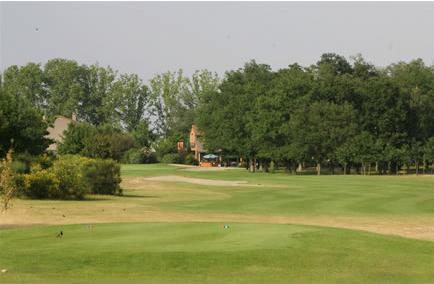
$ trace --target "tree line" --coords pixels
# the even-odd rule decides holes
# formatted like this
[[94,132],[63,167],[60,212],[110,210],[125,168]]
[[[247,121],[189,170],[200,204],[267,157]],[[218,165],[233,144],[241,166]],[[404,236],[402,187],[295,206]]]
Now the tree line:
[[321,171],[321,165],[328,165],[332,174],[337,166],[342,167],[345,174],[349,173],[352,167],[367,173],[373,165],[378,173],[397,173],[402,167],[415,165],[417,173],[421,164],[434,161],[434,67],[425,65],[419,58],[408,63],[400,62],[384,68],[378,68],[364,60],[361,55],[354,57],[352,63],[342,56],[332,53],[322,54],[317,64],[306,67],[295,64],[273,72],[269,65],[250,62],[240,69],[227,72],[218,90],[204,93],[200,98],[196,124],[204,133],[205,147],[212,151],[221,150],[225,153],[235,154],[249,161],[251,172],[260,164],[267,172],[271,163],[281,165],[294,172],[304,165],[316,165],[319,175]]
[[434,161],[434,67],[425,65],[420,59],[409,62],[399,62],[380,69],[359,55],[349,59],[334,53],[325,53],[316,64],[304,67],[296,63],[275,71],[269,65],[249,62],[239,69],[227,71],[222,79],[214,72],[199,70],[187,77],[181,70],[157,75],[146,84],[135,74],[122,74],[108,66],[78,64],[75,60],[59,59],[49,60],[45,65],[30,63],[24,66],[10,66],[0,76],[0,156],[4,156],[11,147],[17,152],[42,153],[51,142],[45,138],[47,127],[56,114],[70,117],[75,112],[79,121],[86,123],[89,127],[69,131],[79,137],[89,132],[98,144],[84,143],[80,149],[68,142],[78,140],[71,137],[62,148],[68,153],[94,153],[98,150],[101,156],[122,155],[118,150],[106,150],[100,147],[106,144],[107,131],[111,126],[110,135],[118,146],[132,145],[131,138],[141,147],[154,147],[162,160],[164,155],[172,155],[177,152],[175,141],[188,141],[190,126],[195,123],[204,134],[205,147],[211,152],[220,151],[225,155],[236,155],[249,161],[251,172],[259,165],[266,171],[273,165],[285,166],[290,172],[306,166],[315,165],[319,174],[322,167],[328,166],[331,172],[341,166],[345,174],[355,168],[363,172],[371,172],[371,166],[379,173],[396,173],[404,166],[415,166],[418,172],[420,165]]
[[[100,158],[109,156],[118,160],[121,154],[118,146],[124,150],[129,150],[124,147],[132,144],[131,139],[136,142],[138,148],[150,147],[152,143],[159,144],[167,142],[170,137],[188,138],[188,132],[194,122],[199,94],[206,90],[216,90],[220,81],[216,73],[205,70],[198,70],[188,77],[184,75],[182,70],[160,74],[151,79],[147,85],[135,74],[122,74],[110,67],[102,67],[98,63],[91,65],[80,64],[73,60],[57,59],[50,60],[44,65],[37,63],[29,63],[20,67],[15,65],[8,68],[0,75],[0,156],[5,156],[9,149],[13,148],[16,153],[25,152],[36,155],[43,152],[52,141],[43,137],[48,134],[47,127],[53,122],[56,115],[71,117],[74,112],[78,121],[83,122],[86,126],[72,128],[67,134],[75,137],[67,137],[67,145],[61,147],[62,154],[72,154],[92,152],[97,148],[101,151],[95,155]],[[77,140],[92,136],[96,142],[92,144],[88,143],[86,148]],[[168,152],[176,152],[176,144]],[[108,137],[113,143],[101,141]],[[123,142],[126,145],[115,145]],[[104,148],[103,144],[111,144]]]

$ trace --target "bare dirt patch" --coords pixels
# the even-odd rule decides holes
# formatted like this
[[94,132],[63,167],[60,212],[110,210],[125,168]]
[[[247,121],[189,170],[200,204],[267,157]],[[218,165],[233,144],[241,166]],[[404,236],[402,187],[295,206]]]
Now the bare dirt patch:
[[181,182],[197,184],[201,185],[216,186],[264,186],[262,185],[251,185],[246,181],[231,181],[217,180],[203,179],[193,178],[181,176],[160,176],[156,177],[144,178],[144,180],[151,181],[175,182]]

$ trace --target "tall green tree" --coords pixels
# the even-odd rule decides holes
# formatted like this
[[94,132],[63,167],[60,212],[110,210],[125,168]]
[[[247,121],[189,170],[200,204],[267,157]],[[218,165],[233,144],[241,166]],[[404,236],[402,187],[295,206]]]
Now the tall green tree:
[[264,96],[270,88],[273,76],[270,66],[263,64],[258,64],[254,61],[250,61],[241,69],[235,71],[227,72],[225,78],[220,86],[220,91],[214,91],[205,93],[202,97],[197,117],[197,124],[200,130],[204,131],[205,143],[205,147],[211,150],[221,149],[246,158],[250,159],[250,170],[253,171],[262,137],[254,134],[254,129],[257,122],[257,115],[255,115],[255,106],[259,97]]
[[288,68],[279,70],[274,76],[273,80],[270,85],[271,88],[267,91],[265,95],[259,97],[255,105],[254,118],[253,136],[260,140],[258,153],[258,157],[266,163],[271,160],[278,161],[283,160],[297,162],[303,159],[299,154],[292,146],[291,142],[295,133],[288,131],[287,123],[291,118],[297,109],[309,101],[313,86],[312,84],[313,76],[312,72],[308,69],[303,68],[297,64],[292,64]]
[[425,145],[424,150],[424,159],[431,162],[431,174],[433,173],[434,169],[434,136],[430,138]]
[[424,64],[423,60],[417,59],[408,63],[400,62],[391,65],[386,68],[386,70],[391,79],[394,83],[399,88],[402,98],[409,103],[407,126],[408,124],[407,131],[409,136],[414,137],[419,141],[425,141],[431,137],[432,133],[434,133],[434,71],[432,67],[429,67]]
[[293,142],[296,148],[312,157],[317,163],[317,174],[320,175],[321,169],[321,163],[328,160],[331,164],[338,159],[336,151],[340,145],[344,145],[347,141],[355,136],[357,128],[356,119],[356,113],[353,107],[348,104],[338,105],[326,102],[314,102],[313,104],[304,106],[297,110],[296,114],[290,121],[290,130],[297,134],[294,138]]
[[205,70],[197,71],[193,74],[191,79],[183,75],[183,71],[179,70],[174,72],[168,72],[158,75],[150,81],[150,94],[153,116],[157,118],[155,122],[157,132],[166,138],[176,131],[180,131],[187,134],[195,120],[196,109],[199,102],[199,97],[202,93],[216,91],[218,87],[219,79],[216,73]]
[[47,95],[45,87],[45,80],[43,71],[40,64],[28,63],[27,65],[20,67],[14,65],[7,68],[3,74],[3,87],[5,91],[17,97],[27,100],[31,106],[39,107],[43,109],[46,107],[47,101]]
[[[115,98],[116,87],[114,86],[117,78],[117,71],[115,71],[109,66],[106,68],[101,67],[98,63],[87,67],[83,70],[84,76],[82,96],[77,98],[78,102],[77,108],[78,116],[81,120],[96,126],[108,123],[119,123],[119,119],[116,115],[115,110],[117,102],[114,98]],[[79,72],[77,75],[81,75]]]
[[[58,59],[49,60],[44,67],[44,75],[47,92],[47,113],[52,116],[57,115],[63,115],[68,117],[72,117],[72,113],[76,113],[78,108],[79,102],[82,101],[86,91],[85,86],[87,68],[83,65],[79,65],[76,61],[57,58]],[[80,114],[78,114],[78,118],[80,118]]]
[[48,123],[43,118],[43,113],[38,109],[30,105],[29,101],[22,97],[14,95],[3,89],[0,89],[0,156],[4,157],[11,147],[17,153],[27,152],[31,154],[42,154],[50,144],[55,142],[45,137],[48,133],[47,129]]
[[120,118],[122,125],[129,131],[136,130],[139,124],[145,117],[146,112],[149,105],[149,91],[147,87],[137,75],[133,74],[132,75],[122,74],[116,84],[116,94],[114,100],[116,103],[115,109]]

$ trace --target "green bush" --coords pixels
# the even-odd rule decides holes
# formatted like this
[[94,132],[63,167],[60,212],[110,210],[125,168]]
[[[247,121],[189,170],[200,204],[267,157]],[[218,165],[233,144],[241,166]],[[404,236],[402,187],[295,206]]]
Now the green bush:
[[26,163],[22,161],[13,161],[11,166],[15,172],[19,174],[23,174],[27,172],[28,171]]
[[182,156],[180,154],[176,153],[170,153],[172,154],[168,154],[164,155],[162,159],[161,160],[162,163],[172,163],[183,164],[184,161]]
[[53,196],[52,198],[67,199],[84,199],[85,194],[90,193],[90,189],[89,188],[86,180],[82,172],[83,167],[84,167],[91,161],[89,158],[74,156],[67,156],[66,158],[62,158],[57,161],[53,164],[52,170],[58,179],[59,181],[59,193],[57,196]]
[[46,198],[53,199],[84,199],[86,194],[120,194],[122,191],[119,186],[121,181],[119,164],[113,160],[109,160],[93,159],[76,155],[65,155],[54,162],[52,167],[45,169],[39,164],[32,164],[29,174],[17,175],[21,178],[17,180],[17,187],[20,193],[31,198],[35,198],[42,199]]
[[158,163],[157,153],[156,152],[153,152],[146,154],[146,163]]
[[185,158],[185,164],[190,165],[197,165],[199,164],[197,160],[194,158],[194,154],[193,153],[189,153]]
[[15,162],[17,168],[16,169],[18,173],[25,173],[29,174],[30,173],[30,169],[34,164],[38,164],[40,165],[42,169],[46,169],[50,168],[53,164],[55,158],[53,155],[49,155],[45,153],[40,155],[31,155],[27,153],[19,153],[14,156],[14,164]]
[[25,183],[26,179],[26,174],[22,174],[18,173],[15,176],[15,181],[16,189],[15,193],[17,197],[21,197],[21,196],[25,195],[26,185]]
[[95,194],[121,194],[122,192],[120,185],[121,180],[120,175],[120,165],[113,160],[99,160],[94,160],[87,163],[83,170],[84,177],[88,186],[90,189],[90,193]]
[[146,153],[142,150],[138,149],[131,149],[127,151],[126,151],[123,156],[122,162],[126,164],[141,164],[154,163],[158,163],[157,154],[154,152]]
[[116,156],[116,151],[114,143],[112,137],[107,135],[99,134],[95,134],[95,135],[87,137],[83,140],[84,147],[80,153],[81,155],[92,158],[108,159]]
[[24,183],[23,194],[31,198],[35,198],[39,199],[50,198],[55,199],[62,198],[61,193],[59,189],[60,182],[55,173],[49,170],[38,170],[28,174],[24,175]]
[[143,151],[142,151],[138,149],[131,149],[127,151],[126,151],[124,155],[123,156],[123,163],[128,164],[142,164],[146,162],[146,156]]

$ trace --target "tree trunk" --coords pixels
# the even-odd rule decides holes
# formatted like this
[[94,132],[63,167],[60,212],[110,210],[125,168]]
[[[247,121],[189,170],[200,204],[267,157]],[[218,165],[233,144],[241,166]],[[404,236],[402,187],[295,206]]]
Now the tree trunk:
[[254,160],[253,159],[249,159],[249,172],[250,172],[254,173],[255,171],[255,167],[256,169],[254,162]]
[[346,172],[348,174],[352,173],[351,172],[352,164],[351,162],[349,163],[347,163]]
[[389,173],[392,174],[396,174],[396,170],[397,166],[395,162],[390,162],[389,165]]
[[344,163],[344,175],[346,175],[347,168],[347,164],[345,161]]
[[431,174],[433,174],[434,162],[433,162],[431,166]]
[[317,175],[319,176],[321,172],[321,164],[319,161],[317,164]]
[[366,164],[363,160],[362,165],[363,171],[363,175],[366,175]]
[[377,160],[376,165],[375,171],[377,175],[378,173],[379,175],[379,163]]
[[369,162],[368,171],[368,175],[370,175],[371,169],[371,162]]
[[269,172],[269,166],[268,161],[265,161],[263,166],[264,172]]
[[303,166],[301,162],[299,162],[298,165],[298,170],[301,171],[303,170]]
[[335,174],[334,173],[334,165],[333,161],[330,161],[329,163],[329,167],[331,175]]
[[416,175],[418,175],[419,171],[419,162],[420,161],[416,160]]

